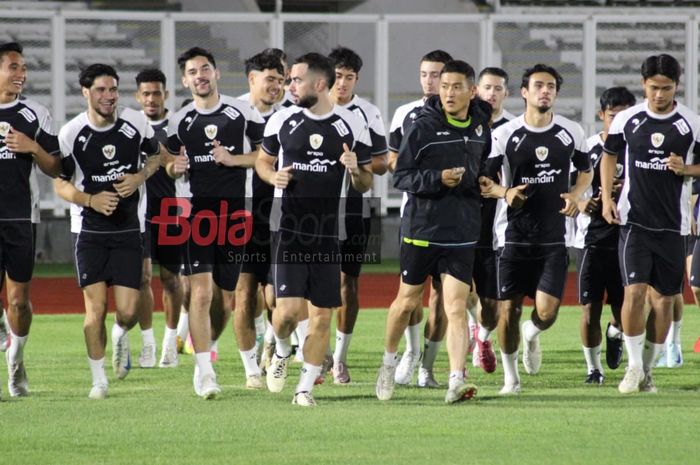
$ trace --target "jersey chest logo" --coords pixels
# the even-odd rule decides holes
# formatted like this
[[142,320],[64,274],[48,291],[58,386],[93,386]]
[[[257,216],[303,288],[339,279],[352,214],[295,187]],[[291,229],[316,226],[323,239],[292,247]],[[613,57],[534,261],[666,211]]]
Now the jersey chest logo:
[[318,134],[313,134],[309,136],[309,142],[311,146],[314,150],[317,150],[322,144],[324,139],[322,135]]
[[116,148],[115,146],[110,144],[111,145],[107,145],[103,146],[102,151],[103,155],[109,160],[112,160],[116,154]]
[[216,125],[210,124],[205,127],[204,130],[206,137],[212,140],[215,138],[218,132],[218,128]]
[[538,160],[540,161],[544,161],[548,156],[548,148],[544,146],[540,146],[535,149],[535,154]]
[[652,145],[656,148],[659,148],[663,143],[665,138],[664,134],[660,133],[653,133],[651,136],[651,141]]
[[0,134],[3,138],[7,136],[11,127],[11,125],[7,122],[4,121],[0,122]]

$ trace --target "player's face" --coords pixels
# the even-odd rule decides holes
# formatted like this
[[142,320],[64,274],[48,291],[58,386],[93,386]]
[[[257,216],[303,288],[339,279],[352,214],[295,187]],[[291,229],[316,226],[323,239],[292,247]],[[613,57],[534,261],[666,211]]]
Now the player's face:
[[312,73],[308,72],[308,65],[304,63],[299,63],[292,66],[290,77],[291,77],[291,82],[289,90],[296,101],[297,105],[303,108],[312,108],[318,101],[318,94],[316,90],[316,85],[319,77]]
[[557,96],[556,81],[555,77],[548,73],[544,72],[539,72],[531,75],[528,84],[528,88],[521,89],[521,93],[526,102],[528,107],[536,108],[541,113],[545,113],[551,109]]
[[599,118],[603,121],[603,133],[607,134],[611,125],[613,120],[617,114],[626,109],[630,107],[624,106],[620,105],[622,106],[618,106],[611,108],[606,108],[605,111],[599,111],[598,114]]
[[274,69],[266,69],[262,71],[252,71],[249,77],[249,82],[251,94],[254,99],[262,101],[266,105],[272,105],[279,100],[283,88],[284,80],[284,76]]
[[114,77],[105,75],[95,78],[91,87],[82,89],[83,93],[87,100],[89,110],[93,111],[105,119],[111,119],[114,115],[119,97],[118,90],[118,82]]
[[420,77],[420,83],[425,97],[438,94],[440,78],[440,73],[445,64],[438,62],[423,61],[420,65],[420,69],[419,73]]
[[217,94],[217,82],[220,76],[218,70],[208,61],[206,57],[200,56],[196,56],[186,62],[182,81],[183,85],[191,91],[192,95],[204,98]]
[[354,89],[359,75],[351,69],[347,68],[335,68],[335,74],[336,78],[333,89],[334,94],[340,103],[346,103],[350,101],[354,94]]
[[454,72],[445,72],[440,77],[440,83],[439,92],[440,100],[444,110],[451,116],[461,119],[466,119],[466,115],[469,107],[469,103],[476,93],[476,87],[463,74]]
[[160,120],[164,118],[165,114],[165,102],[168,97],[168,93],[161,82],[143,82],[140,83],[136,92],[136,101],[140,104],[145,115],[152,120]]
[[677,87],[676,83],[671,79],[662,75],[655,75],[642,81],[645,96],[648,101],[649,109],[653,112],[662,114],[670,112],[673,108],[675,95]]
[[22,55],[13,51],[4,54],[0,62],[0,93],[6,94],[17,95],[21,94],[27,75],[27,67]]
[[508,90],[504,78],[499,76],[487,74],[481,77],[478,86],[478,94],[481,99],[489,103],[493,109],[494,114],[499,114],[502,109],[504,100],[508,94]]

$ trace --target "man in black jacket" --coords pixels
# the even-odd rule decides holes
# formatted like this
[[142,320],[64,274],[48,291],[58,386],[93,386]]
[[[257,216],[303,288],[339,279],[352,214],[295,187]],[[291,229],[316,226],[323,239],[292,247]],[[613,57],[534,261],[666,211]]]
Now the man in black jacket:
[[391,306],[387,319],[384,359],[377,378],[376,395],[381,400],[389,400],[393,393],[398,344],[412,311],[421,301],[426,278],[431,274],[441,278],[445,311],[448,317],[447,346],[450,364],[449,386],[445,399],[448,404],[474,397],[477,387],[465,382],[465,360],[468,343],[466,301],[472,281],[474,249],[480,235],[480,206],[478,176],[490,150],[490,107],[476,98],[475,72],[469,64],[456,60],[447,63],[441,72],[439,96],[430,97],[402,141],[394,176],[395,187],[408,193],[408,197],[401,223],[401,282],[398,294]]

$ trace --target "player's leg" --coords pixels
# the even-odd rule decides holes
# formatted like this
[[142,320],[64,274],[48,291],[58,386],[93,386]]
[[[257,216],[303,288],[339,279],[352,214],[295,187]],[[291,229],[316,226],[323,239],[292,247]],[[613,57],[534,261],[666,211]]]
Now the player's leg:
[[137,304],[137,310],[139,326],[141,330],[142,348],[138,359],[140,368],[151,368],[155,367],[156,361],[156,346],[153,328],[154,297],[151,285],[152,279],[152,261],[149,256],[143,260],[141,284]]
[[[439,387],[439,383],[435,380],[433,371],[435,362],[439,353],[442,341],[444,340],[447,328],[447,318],[442,299],[441,280],[432,276],[429,298],[429,312],[424,331],[424,343],[422,356],[420,358],[420,365],[417,382],[417,387],[434,388]],[[413,374],[413,368],[408,364],[405,370],[407,374],[402,377],[411,381]],[[399,378],[398,374],[403,371],[401,362],[397,370],[397,378]],[[411,358],[409,361],[415,360],[415,358]]]
[[159,366],[163,368],[171,368],[178,366],[177,329],[179,323],[180,311],[183,305],[183,290],[179,273],[179,265],[170,266],[161,262],[160,267],[160,276],[162,288],[162,302],[165,318],[165,328],[162,346],[162,353]]
[[107,396],[108,382],[104,367],[105,363],[105,350],[107,339],[105,321],[107,313],[107,286],[105,282],[97,282],[83,287],[83,293],[85,308],[85,314],[83,328],[89,366],[92,374],[92,387],[89,395],[89,399],[103,399]]
[[234,330],[239,351],[245,369],[246,381],[246,388],[251,389],[262,389],[263,387],[260,368],[257,361],[255,316],[258,305],[258,283],[254,273],[240,273],[235,293]]
[[601,385],[604,381],[604,374],[601,362],[601,353],[602,337],[600,324],[605,286],[603,266],[607,266],[601,260],[602,256],[598,254],[596,249],[587,247],[579,251],[577,263],[579,301],[582,307],[581,317],[579,327],[583,353],[587,368],[585,382],[586,384]]
[[191,286],[189,316],[189,331],[193,345],[195,360],[195,371],[193,382],[196,393],[202,397],[207,398],[217,397],[218,393],[213,384],[204,397],[201,387],[206,376],[208,386],[215,382],[215,373],[211,361],[211,351],[212,332],[210,314],[214,291],[212,272],[200,272],[190,276],[190,282]]
[[493,373],[497,366],[497,362],[490,338],[491,334],[497,327],[497,299],[498,295],[497,286],[496,253],[492,249],[477,248],[475,252],[474,285],[474,291],[479,295],[480,309],[478,313],[478,330],[474,339],[475,344],[473,354],[473,365],[481,367],[486,373]]
[[[301,313],[308,314],[306,307],[306,300],[301,296],[283,297],[278,293],[276,300],[276,307],[273,313],[272,324],[275,337],[275,350],[266,374],[266,383],[269,391],[275,393],[281,392],[286,382],[288,367],[292,353],[291,335],[297,327]],[[281,273],[280,277],[287,276],[286,271]],[[318,375],[312,379],[312,385]],[[287,282],[283,278],[279,282]],[[293,266],[285,265],[286,269]],[[325,353],[326,346],[322,349]],[[304,265],[292,265],[298,267]]]
[[347,354],[359,312],[359,300],[358,296],[359,276],[359,266],[356,274],[351,274],[341,271],[340,284],[342,305],[338,308],[335,341],[335,347],[333,355],[333,378],[335,384],[346,384],[350,382],[350,376],[347,364]]

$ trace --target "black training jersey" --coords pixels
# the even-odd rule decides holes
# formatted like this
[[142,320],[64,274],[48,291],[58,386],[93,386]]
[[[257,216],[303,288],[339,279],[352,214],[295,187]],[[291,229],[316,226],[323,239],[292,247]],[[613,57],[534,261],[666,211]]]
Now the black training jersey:
[[312,236],[344,239],[344,231],[338,231],[338,212],[344,177],[349,176],[345,167],[339,160],[344,151],[343,143],[356,153],[359,166],[371,163],[371,141],[364,121],[347,109],[334,106],[332,111],[324,115],[317,115],[299,107],[289,107],[274,114],[266,126],[262,149],[267,153],[278,158],[279,168],[291,166],[292,180],[285,190],[275,188],[275,201],[271,215],[271,229],[291,231]]
[[[160,199],[165,198],[171,198],[176,196],[176,189],[175,180],[168,175],[166,169],[161,166],[146,182],[147,203],[146,218],[149,222],[153,216],[158,215],[160,208]],[[167,133],[168,120],[165,119],[157,121],[148,121],[153,129],[157,141],[165,146],[168,138]]]
[[[86,111],[78,115],[60,129],[59,138],[63,166],[61,178],[72,181],[76,188],[89,194],[97,194],[103,191],[117,192],[113,184],[126,174],[139,172],[141,154],[154,155],[159,153],[159,146],[152,128],[143,114],[128,108],[118,108],[114,125],[103,128],[95,127],[89,120]],[[71,232],[78,233],[82,231],[101,233],[144,231],[144,218],[138,214],[140,190],[128,197],[120,199],[117,208],[112,215],[106,216],[90,208],[86,208],[75,204],[71,204]]]
[[501,159],[501,184],[510,187],[526,184],[525,194],[528,198],[521,209],[510,208],[504,199],[498,201],[494,231],[498,248],[507,245],[565,245],[565,216],[558,212],[565,205],[560,195],[569,191],[570,185],[569,173],[571,162],[580,171],[588,171],[590,167],[583,130],[579,124],[559,115],[554,115],[551,123],[545,127],[539,128],[528,126],[522,115],[493,131],[492,153],[489,158]]
[[243,154],[251,152],[254,147],[261,142],[265,123],[257,110],[251,104],[238,99],[221,95],[218,103],[214,108],[205,110],[196,108],[193,102],[182,108],[169,119],[167,148],[173,154],[179,154],[180,146],[185,146],[186,154],[189,160],[190,189],[194,198],[237,198],[242,199],[251,192],[246,193],[246,168],[238,167],[227,167],[217,164],[211,152],[216,140],[232,154]]
[[[601,209],[591,214],[579,214],[576,218],[576,232],[575,247],[582,248],[589,246],[612,248],[616,248],[619,236],[619,226],[615,224],[610,224],[603,218]],[[600,196],[601,189],[600,164],[603,153],[603,142],[599,133],[587,139],[587,145],[589,149],[589,154],[593,170],[593,179],[591,185],[585,194],[586,198],[596,197]],[[616,180],[620,180],[624,179],[624,165],[618,161],[614,176]]]
[[[11,129],[24,134],[38,142],[47,153],[57,156],[59,152],[58,141],[49,112],[45,107],[30,99],[18,99],[6,104],[0,104],[0,171],[3,175],[3,180],[0,186],[0,221],[30,221],[33,217],[33,198],[38,205],[38,193],[33,190],[32,186],[37,180],[31,180],[34,162],[32,154],[28,153],[15,153],[9,150],[5,144],[5,138]],[[37,182],[34,187],[39,187]]]
[[675,175],[666,165],[670,154],[674,153],[682,157],[686,164],[695,164],[694,158],[700,151],[697,143],[700,139],[700,117],[682,104],[677,103],[672,112],[662,115],[651,112],[646,100],[618,114],[612,122],[604,147],[606,153],[619,156],[625,167],[626,179],[618,204],[621,225],[630,224],[654,231],[671,231],[686,235],[690,233],[690,212],[689,203],[692,179]]

